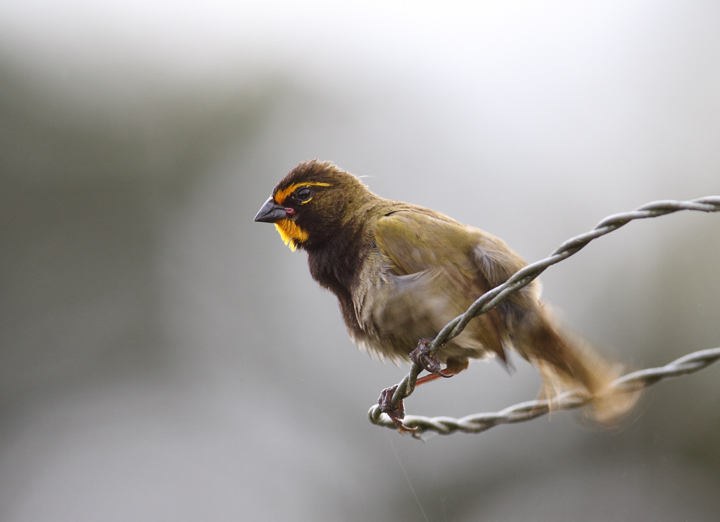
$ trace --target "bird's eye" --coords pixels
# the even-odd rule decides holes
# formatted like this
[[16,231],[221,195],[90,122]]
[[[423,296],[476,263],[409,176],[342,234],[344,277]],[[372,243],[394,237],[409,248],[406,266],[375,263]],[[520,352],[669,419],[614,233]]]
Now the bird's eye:
[[295,194],[297,199],[301,202],[305,202],[310,199],[311,195],[312,197],[312,192],[310,188],[304,187],[305,188],[300,188]]

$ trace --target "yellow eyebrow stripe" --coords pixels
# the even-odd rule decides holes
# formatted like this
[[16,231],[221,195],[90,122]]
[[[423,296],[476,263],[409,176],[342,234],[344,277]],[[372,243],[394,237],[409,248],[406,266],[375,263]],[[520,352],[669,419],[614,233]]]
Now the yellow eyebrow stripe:
[[316,182],[301,182],[292,184],[286,188],[277,192],[274,197],[276,203],[282,205],[287,197],[299,187],[310,186],[330,186],[330,183]]

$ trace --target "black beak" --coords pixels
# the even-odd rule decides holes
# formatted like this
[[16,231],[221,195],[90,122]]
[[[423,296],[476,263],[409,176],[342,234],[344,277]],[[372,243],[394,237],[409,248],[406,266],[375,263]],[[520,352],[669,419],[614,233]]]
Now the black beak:
[[288,218],[288,215],[284,207],[275,203],[271,196],[265,203],[257,213],[254,219],[255,222],[261,222],[274,223],[280,220]]

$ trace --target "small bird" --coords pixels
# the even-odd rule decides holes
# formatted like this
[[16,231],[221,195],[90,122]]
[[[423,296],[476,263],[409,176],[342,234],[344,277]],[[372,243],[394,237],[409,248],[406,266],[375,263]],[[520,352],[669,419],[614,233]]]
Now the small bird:
[[[447,323],[465,311],[480,295],[501,284],[527,264],[500,239],[482,230],[458,222],[438,212],[415,205],[386,199],[373,194],[358,178],[329,162],[313,160],[300,163],[273,189],[272,194],[256,215],[253,221],[273,223],[289,248],[306,250],[311,276],[323,287],[336,294],[349,336],[361,348],[396,362],[413,359],[431,373],[418,381],[418,385],[441,376],[446,378],[467,369],[470,359],[496,358],[508,366],[507,350],[513,349],[538,369],[543,381],[541,395],[548,400],[561,391],[578,388],[592,397],[588,414],[597,421],[610,423],[627,413],[638,397],[607,387],[618,375],[618,369],[605,362],[579,339],[561,330],[540,299],[540,286],[536,280],[512,294],[491,311],[472,319],[462,333],[443,345],[434,359],[420,352]],[[402,413],[385,404],[385,410],[401,428]]]

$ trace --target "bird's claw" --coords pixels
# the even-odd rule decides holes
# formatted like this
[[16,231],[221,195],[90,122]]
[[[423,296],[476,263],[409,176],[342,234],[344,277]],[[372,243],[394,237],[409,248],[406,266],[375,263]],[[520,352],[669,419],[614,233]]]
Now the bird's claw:
[[413,431],[418,428],[411,428],[403,424],[402,420],[405,416],[404,404],[402,399],[394,406],[392,399],[394,394],[398,387],[398,385],[382,390],[378,403],[380,411],[388,415],[388,416],[401,432]]
[[411,352],[409,356],[412,362],[420,365],[423,369],[432,374],[435,374],[445,378],[453,377],[453,374],[447,374],[443,372],[437,354],[431,356],[429,346],[433,339],[431,338],[424,338],[419,340],[417,347]]

